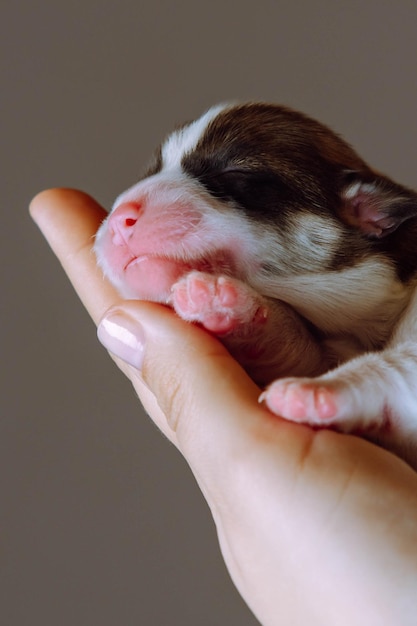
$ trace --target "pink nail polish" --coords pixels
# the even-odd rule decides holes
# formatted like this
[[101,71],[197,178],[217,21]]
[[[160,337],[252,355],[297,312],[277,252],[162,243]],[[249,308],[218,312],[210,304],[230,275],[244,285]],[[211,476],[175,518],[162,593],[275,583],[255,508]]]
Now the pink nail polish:
[[144,348],[145,338],[142,326],[135,320],[121,312],[111,312],[108,316],[104,317],[99,324],[97,332],[98,338],[102,345],[113,354],[139,370],[142,368],[144,352]]

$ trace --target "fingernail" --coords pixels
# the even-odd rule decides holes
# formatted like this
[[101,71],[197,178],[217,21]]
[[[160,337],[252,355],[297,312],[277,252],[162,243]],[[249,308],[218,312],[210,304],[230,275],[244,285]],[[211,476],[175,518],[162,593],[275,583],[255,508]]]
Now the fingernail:
[[98,327],[97,334],[99,340],[106,349],[116,356],[139,370],[142,368],[144,352],[145,337],[142,326],[135,320],[120,312],[111,312],[102,319]]

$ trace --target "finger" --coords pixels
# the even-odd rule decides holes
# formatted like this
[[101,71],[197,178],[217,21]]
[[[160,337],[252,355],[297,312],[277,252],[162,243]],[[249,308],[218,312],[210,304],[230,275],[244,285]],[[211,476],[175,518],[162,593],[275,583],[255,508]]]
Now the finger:
[[30,207],[30,213],[60,261],[64,269],[82,301],[96,324],[107,309],[116,302],[120,301],[120,297],[114,288],[104,279],[101,271],[97,266],[93,250],[94,238],[96,231],[107,214],[105,210],[92,198],[86,194],[78,191],[67,189],[52,189],[40,193],[32,201]]
[[[52,249],[57,256],[80,298],[93,319],[97,323],[109,307],[121,301],[119,294],[104,277],[97,265],[93,249],[94,237],[98,228],[108,213],[92,198],[83,192],[67,189],[52,189],[40,193],[31,201],[30,212]],[[177,445],[175,434],[170,430],[153,394],[143,383],[137,369],[120,360],[115,358],[116,364],[133,383],[145,408],[151,415],[159,427],[173,443]]]

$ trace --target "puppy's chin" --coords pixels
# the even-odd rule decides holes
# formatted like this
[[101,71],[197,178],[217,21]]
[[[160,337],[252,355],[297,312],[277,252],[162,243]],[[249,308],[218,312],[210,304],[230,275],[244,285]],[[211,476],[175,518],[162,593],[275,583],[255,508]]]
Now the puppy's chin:
[[157,302],[168,303],[170,299],[172,286],[191,268],[174,260],[144,255],[131,260],[123,272],[123,290],[126,296],[130,298],[135,298]]

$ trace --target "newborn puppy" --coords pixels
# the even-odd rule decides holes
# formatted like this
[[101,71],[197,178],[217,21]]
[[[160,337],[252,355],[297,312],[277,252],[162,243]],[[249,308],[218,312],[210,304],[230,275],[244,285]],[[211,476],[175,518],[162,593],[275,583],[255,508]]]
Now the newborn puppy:
[[271,411],[295,422],[358,433],[396,452],[417,469],[417,194],[371,169],[343,140],[326,127],[300,113],[281,106],[256,103],[235,106],[221,105],[212,108],[200,118],[175,130],[159,148],[152,165],[141,181],[119,196],[108,218],[98,231],[95,248],[100,267],[124,297],[167,303],[185,320],[195,321],[219,337],[258,383],[269,385],[261,396]]

